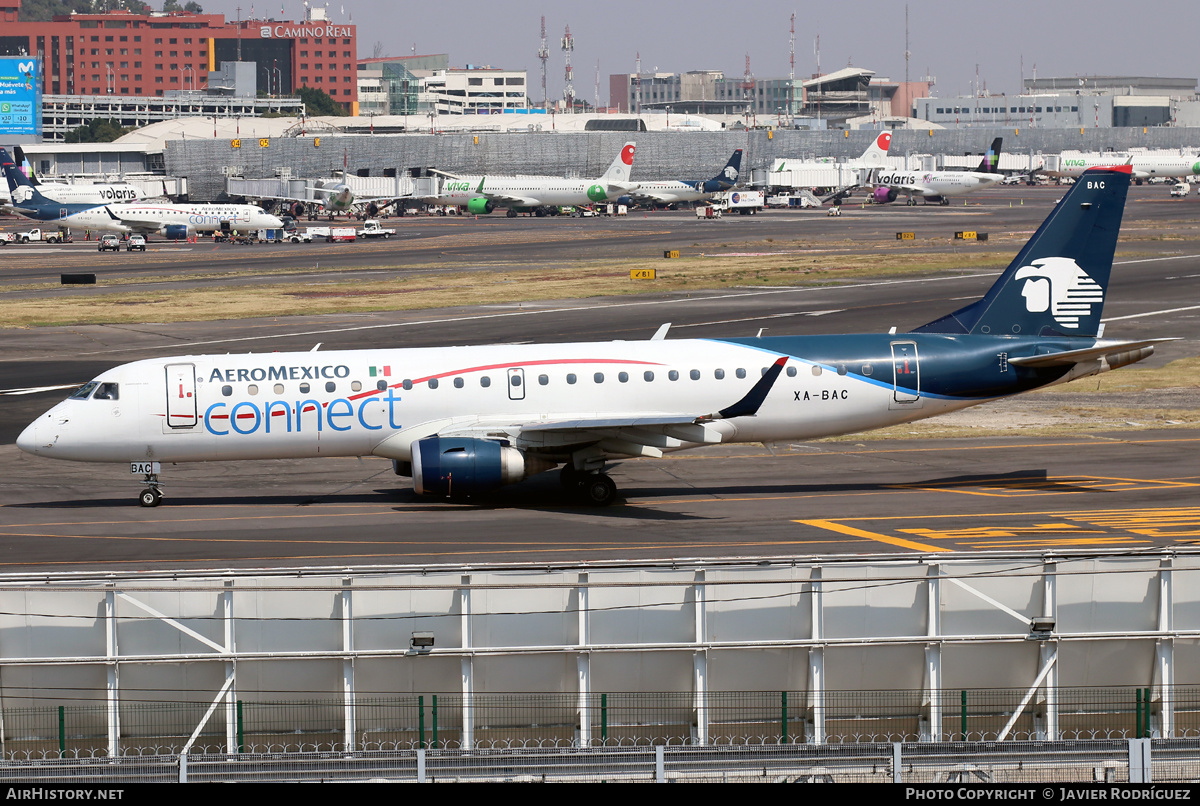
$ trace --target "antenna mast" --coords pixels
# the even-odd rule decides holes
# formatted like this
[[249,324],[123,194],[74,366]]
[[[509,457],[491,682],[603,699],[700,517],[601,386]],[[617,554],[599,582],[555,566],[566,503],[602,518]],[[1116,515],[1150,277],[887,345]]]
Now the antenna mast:
[[640,115],[641,109],[641,74],[642,70],[640,56],[640,51],[636,51],[636,62],[635,66],[636,76],[635,80],[636,84],[636,92],[637,106],[636,110],[630,109],[630,111]]
[[574,41],[569,29],[569,23],[565,28],[565,34],[561,41],[561,48],[564,53],[565,59],[565,66],[564,77],[566,84],[563,95],[569,111],[573,111],[575,94],[573,83],[573,69],[571,63],[571,53],[574,48]]
[[541,16],[541,34],[540,47],[537,54],[538,59],[541,61],[541,84],[543,99],[543,109],[546,109],[548,104],[547,87],[547,64],[549,56],[546,41],[546,29],[545,16]]
[[793,12],[790,18],[789,61],[789,93],[788,116],[789,122],[794,114],[794,87],[795,71],[794,67],[795,63],[795,13]]

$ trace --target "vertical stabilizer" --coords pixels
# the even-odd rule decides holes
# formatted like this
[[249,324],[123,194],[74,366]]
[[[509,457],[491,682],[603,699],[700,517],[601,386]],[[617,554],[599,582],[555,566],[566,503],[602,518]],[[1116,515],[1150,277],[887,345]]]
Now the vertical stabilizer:
[[882,166],[886,164],[886,159],[890,146],[892,135],[890,131],[883,131],[878,134],[873,141],[860,158],[860,162],[872,166]]
[[1002,137],[996,137],[989,148],[985,153],[979,165],[975,168],[975,172],[980,173],[998,173],[998,164],[1001,152]]
[[1129,165],[1090,169],[1079,178],[982,299],[912,331],[929,333],[1064,336],[1097,336],[1132,170]]
[[627,142],[610,166],[600,178],[601,181],[611,181],[629,183],[635,150],[635,142]]

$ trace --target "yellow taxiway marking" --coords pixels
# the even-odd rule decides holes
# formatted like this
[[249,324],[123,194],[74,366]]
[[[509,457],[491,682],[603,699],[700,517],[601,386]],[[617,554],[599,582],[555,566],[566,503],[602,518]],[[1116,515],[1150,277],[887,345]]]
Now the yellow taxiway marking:
[[[833,520],[817,519],[795,520],[794,522],[912,550],[942,552],[955,550],[936,545],[933,541],[978,549],[1017,548],[1151,543],[1135,536],[1162,539],[1200,538],[1200,507],[1101,510],[1089,512],[1074,511],[1028,512],[894,516],[871,516]],[[921,527],[894,528],[896,532],[931,542],[919,542],[892,534],[866,530],[849,524],[855,522],[896,522],[927,521],[950,518],[977,523],[984,518],[993,521],[987,525],[939,528]],[[1058,520],[1031,524],[1011,524],[1005,522],[1027,517],[1046,517]]]
[[824,520],[796,520],[795,522],[851,536],[863,538],[917,551],[932,552],[942,552],[947,550],[940,547],[919,543],[888,535],[863,530],[834,521]]
[[947,492],[990,497],[1005,497],[1070,494],[1089,491],[1118,492],[1200,486],[1196,483],[1176,480],[1134,479],[1092,476],[1036,476],[1027,478],[1015,477],[998,477],[994,479],[975,479],[934,484],[924,483],[909,483],[889,485],[901,489],[913,489],[931,492]]

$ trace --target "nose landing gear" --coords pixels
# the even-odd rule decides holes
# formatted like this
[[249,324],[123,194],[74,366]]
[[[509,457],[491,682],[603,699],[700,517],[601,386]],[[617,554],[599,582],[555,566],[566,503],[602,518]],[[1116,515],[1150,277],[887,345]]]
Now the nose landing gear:
[[160,482],[156,473],[147,473],[144,480],[147,487],[139,494],[139,504],[143,507],[156,507],[160,505],[164,496],[160,488]]

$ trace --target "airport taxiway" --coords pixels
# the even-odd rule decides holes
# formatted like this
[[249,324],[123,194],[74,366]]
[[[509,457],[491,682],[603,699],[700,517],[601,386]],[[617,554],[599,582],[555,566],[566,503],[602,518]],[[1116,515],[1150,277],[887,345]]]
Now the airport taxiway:
[[[563,503],[553,472],[508,488],[476,507],[419,499],[386,461],[372,458],[182,465],[164,468],[165,505],[143,510],[134,501],[141,483],[123,467],[56,462],[20,454],[12,443],[19,429],[82,382],[111,365],[146,357],[193,353],[357,348],[371,346],[648,338],[662,321],[673,321],[672,338],[790,333],[904,331],[954,309],[987,290],[994,272],[901,278],[864,278],[806,288],[746,287],[692,293],[281,319],[4,330],[0,377],[0,562],[7,571],[468,562],[550,563],[685,557],[771,556],[1113,547],[1135,550],[1200,541],[1200,507],[1193,506],[1200,481],[1200,427],[1147,428],[1116,422],[1102,430],[1041,436],[1010,435],[970,439],[879,439],[868,433],[843,441],[771,446],[718,446],[652,460],[624,461],[613,472],[622,501],[601,511]],[[1195,355],[1200,332],[1200,238],[1187,227],[1163,225],[1200,212],[1200,202],[1160,200],[1140,188],[1126,213],[1127,231],[1163,229],[1163,236],[1120,246],[1105,312],[1107,335],[1122,338],[1178,337],[1140,367]],[[550,262],[555,250],[585,250],[597,245],[574,241],[487,246],[534,227],[610,226],[605,221],[453,221],[472,237],[459,247],[478,257],[506,251]],[[899,228],[963,228],[962,211],[898,207],[829,219],[867,250]],[[760,239],[765,252],[775,232],[827,223],[821,214],[784,212],[712,224],[723,229],[695,249],[721,250],[720,244]],[[366,272],[388,265],[405,240],[339,250],[336,245],[221,248],[238,255],[270,249],[283,260],[305,260],[308,253],[354,255]],[[656,234],[605,236],[603,249],[655,251],[706,224],[677,213],[652,216]],[[995,206],[976,229],[1015,232],[1037,226],[1053,198],[1026,210]],[[1185,408],[1200,408],[1194,387],[1150,392]],[[0,252],[0,283],[27,271]],[[181,271],[197,256],[181,251],[165,264]],[[999,413],[1022,406],[1020,398],[979,409]],[[945,247],[1015,249],[1014,243]]]

